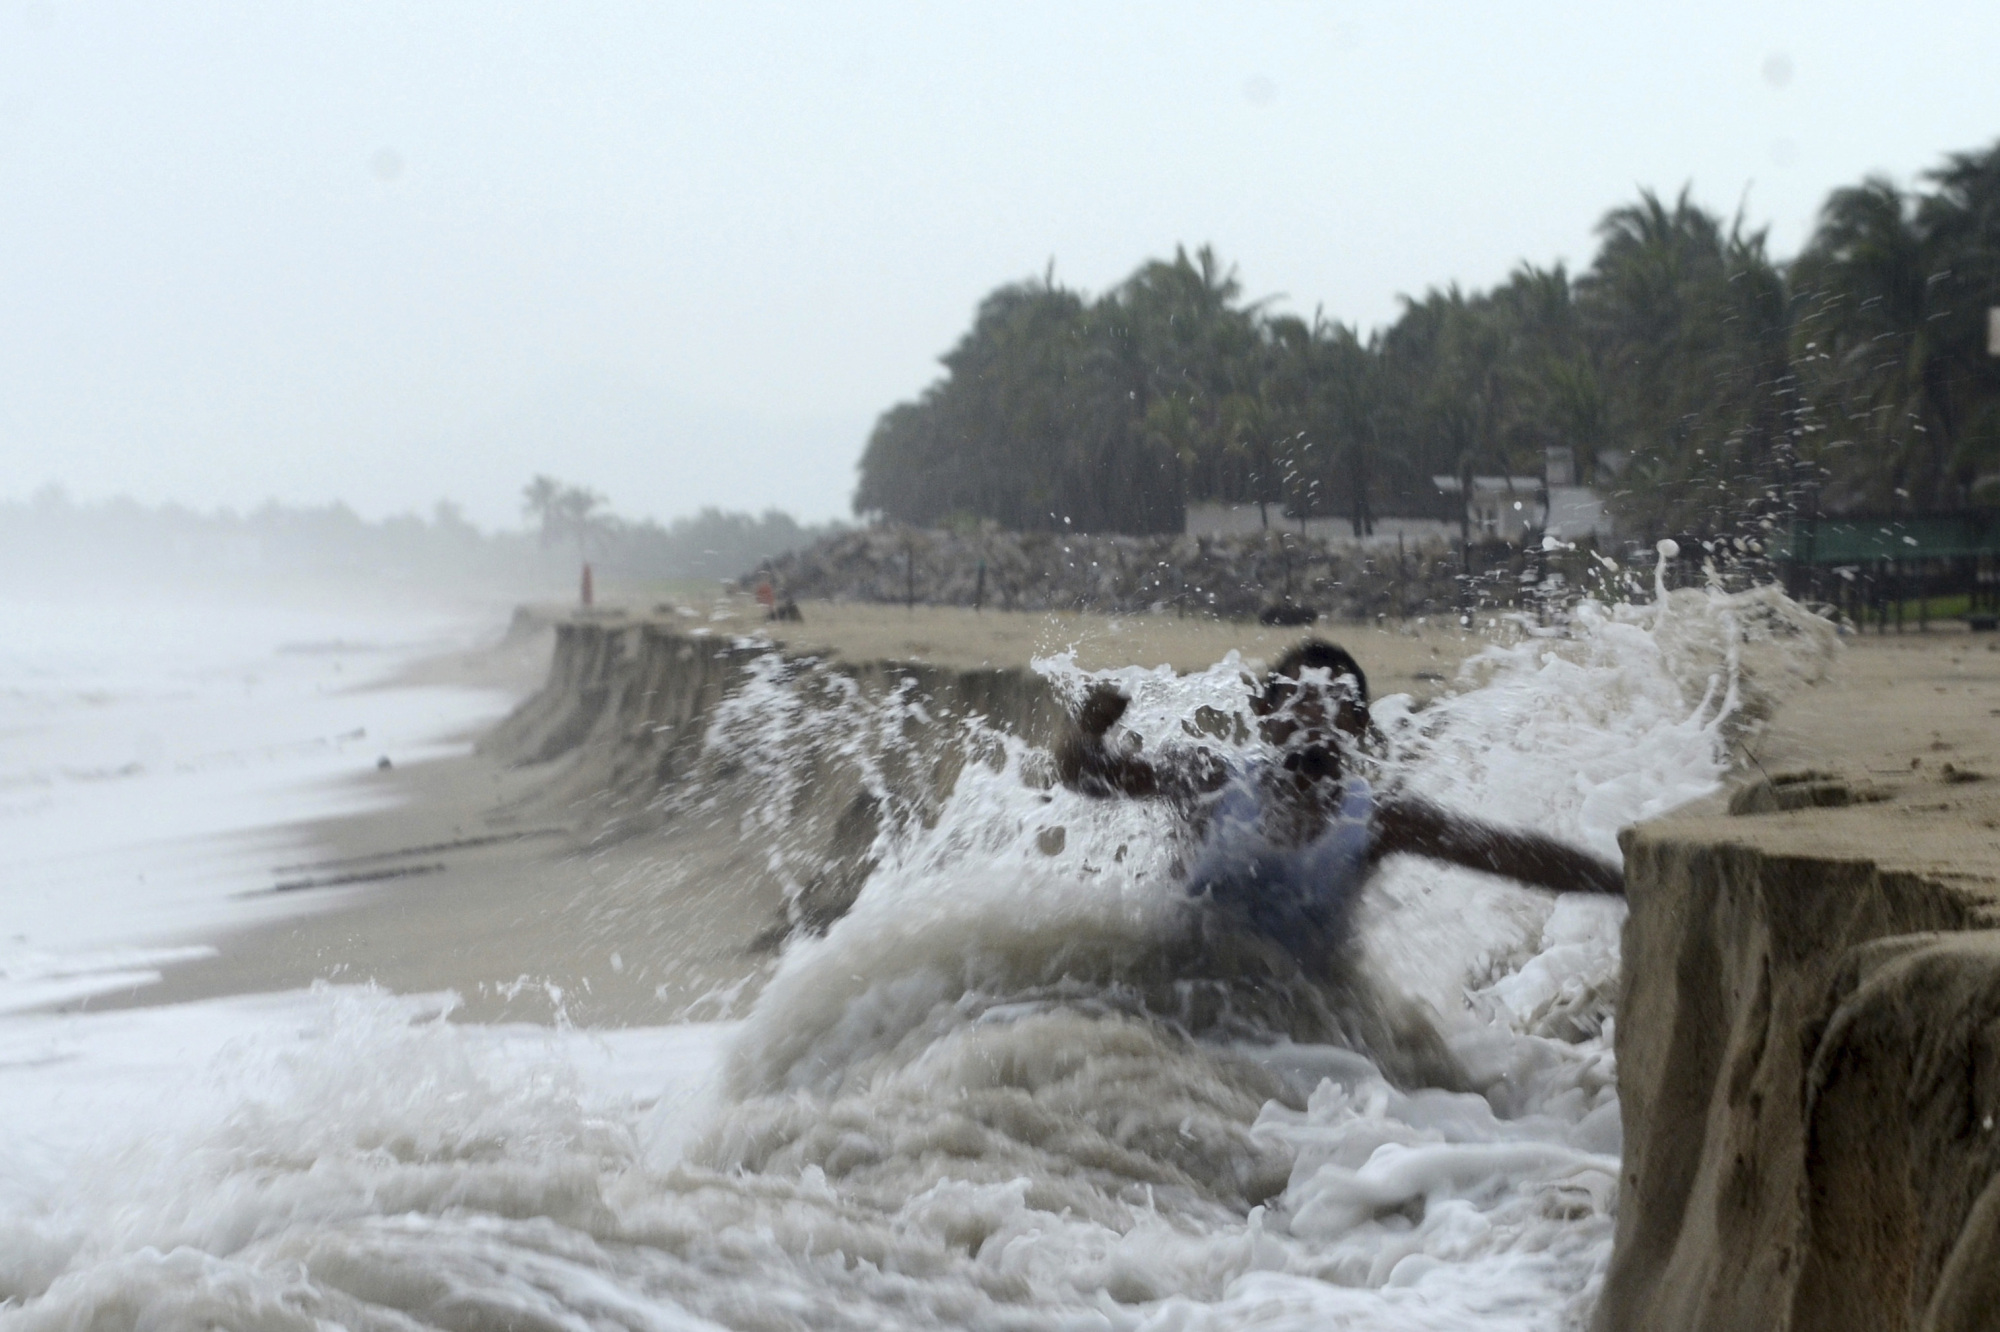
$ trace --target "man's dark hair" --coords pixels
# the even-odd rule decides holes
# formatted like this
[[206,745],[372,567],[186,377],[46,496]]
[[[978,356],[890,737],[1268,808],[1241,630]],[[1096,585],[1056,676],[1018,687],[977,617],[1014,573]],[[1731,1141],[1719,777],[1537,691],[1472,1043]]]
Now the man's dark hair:
[[1325,669],[1335,680],[1344,675],[1353,676],[1361,704],[1365,707],[1369,697],[1366,677],[1358,663],[1345,649],[1323,639],[1312,637],[1304,640],[1284,653],[1267,671],[1263,695],[1265,705],[1275,708],[1281,701],[1290,684],[1298,680],[1304,669]]

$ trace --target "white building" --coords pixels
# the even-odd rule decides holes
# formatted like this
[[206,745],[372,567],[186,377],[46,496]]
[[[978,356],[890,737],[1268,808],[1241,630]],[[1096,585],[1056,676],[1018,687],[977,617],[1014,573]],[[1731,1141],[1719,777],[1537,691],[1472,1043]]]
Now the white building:
[[1589,487],[1569,485],[1564,486],[1550,485],[1547,489],[1548,500],[1545,533],[1565,541],[1574,541],[1585,536],[1611,537],[1613,527],[1601,496]]
[[1281,505],[1206,503],[1187,504],[1184,531],[1191,536],[1237,535],[1272,530],[1295,532],[1333,544],[1375,549],[1396,547],[1399,541],[1412,546],[1428,540],[1457,540],[1458,525],[1434,519],[1401,517],[1374,518],[1372,534],[1356,539],[1351,519],[1345,516],[1285,517]]
[[[1521,543],[1530,531],[1541,531],[1547,518],[1545,488],[1540,477],[1510,476],[1474,476],[1466,503],[1470,529],[1477,538]],[[1433,476],[1432,481],[1439,491],[1451,495],[1461,494],[1459,478],[1452,476]]]
[[[1592,535],[1605,540],[1614,535],[1612,521],[1597,490],[1576,483],[1573,451],[1567,448],[1549,448],[1545,455],[1545,475],[1485,475],[1472,477],[1466,504],[1467,525],[1475,539],[1504,541],[1516,544],[1545,535],[1571,542]],[[1190,535],[1228,535],[1270,530],[1292,531],[1333,543],[1376,549],[1431,540],[1458,541],[1462,525],[1456,520],[1398,517],[1377,518],[1371,536],[1357,540],[1347,517],[1287,518],[1279,505],[1197,503],[1186,506],[1185,531]],[[1441,475],[1430,478],[1440,493],[1455,496],[1461,492],[1457,476]],[[1623,461],[1623,454],[1599,454],[1599,470],[1613,472]]]

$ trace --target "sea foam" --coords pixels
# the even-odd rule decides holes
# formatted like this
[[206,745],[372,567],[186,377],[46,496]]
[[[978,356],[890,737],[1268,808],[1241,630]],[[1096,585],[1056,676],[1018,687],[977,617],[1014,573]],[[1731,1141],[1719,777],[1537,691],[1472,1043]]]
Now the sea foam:
[[[1584,1320],[1608,1255],[1619,1165],[1613,1032],[1619,902],[1560,899],[1416,860],[1391,861],[1370,891],[1353,974],[1304,977],[1281,950],[1200,930],[1176,869],[1186,848],[1170,810],[1087,799],[1048,785],[1043,757],[1011,738],[971,734],[976,753],[933,818],[885,823],[874,872],[853,908],[821,937],[794,942],[741,1024],[604,1033],[454,1026],[434,1002],[347,989],[98,1019],[7,1019],[30,1126],[11,1145],[0,1202],[0,1317],[23,1327],[439,1327],[1548,1328]],[[1617,828],[1716,789],[1737,738],[1834,650],[1826,627],[1774,594],[1692,591],[1643,607],[1583,607],[1565,633],[1492,649],[1441,702],[1378,701],[1388,743],[1379,776],[1441,803],[1611,850]],[[1145,747],[1209,742],[1182,725],[1200,707],[1226,718],[1243,710],[1244,662],[1189,676],[1134,668],[1108,675],[1134,698],[1126,725]],[[170,1075],[132,1073],[178,1022],[187,1048]],[[743,759],[752,771],[806,741],[793,729]],[[1071,697],[1095,680],[1059,659],[1042,667]],[[756,750],[755,707],[737,711],[727,743]],[[797,677],[775,672],[755,684],[775,705]],[[80,1133],[63,1106],[84,1105],[99,1121]]]

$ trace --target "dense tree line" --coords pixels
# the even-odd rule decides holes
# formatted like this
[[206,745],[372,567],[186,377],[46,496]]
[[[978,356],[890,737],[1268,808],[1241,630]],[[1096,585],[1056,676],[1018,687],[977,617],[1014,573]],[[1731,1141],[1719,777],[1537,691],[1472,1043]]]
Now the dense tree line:
[[990,519],[1014,530],[1180,531],[1188,502],[1258,503],[1288,514],[1343,515],[1363,534],[1381,513],[1458,515],[1430,478],[1500,472],[1540,474],[1546,449],[1570,449],[1580,480],[1597,484],[1633,531],[1722,532],[1773,509],[1941,511],[2000,499],[2000,364],[1987,354],[1987,308],[2000,304],[2000,145],[1950,157],[1914,191],[1875,177],[1831,194],[1806,251],[1787,263],[1770,255],[1764,234],[1699,207],[1685,191],[1670,201],[1649,192],[1604,216],[1596,257],[1581,273],[1524,265],[1491,291],[1436,290],[1408,299],[1393,325],[1370,334],[1320,316],[1308,321],[1246,300],[1237,276],[1209,248],[1150,262],[1095,299],[1044,276],[993,291],[929,389],[881,416],[862,457],[855,510],[926,527]]
[[340,584],[407,588],[413,592],[568,597],[576,592],[579,559],[588,559],[618,589],[634,592],[661,581],[732,578],[761,562],[831,534],[836,526],[804,526],[776,509],[757,515],[708,509],[664,523],[619,517],[593,490],[538,477],[523,494],[535,531],[485,531],[468,521],[456,505],[440,501],[428,516],[411,513],[367,521],[344,504],[298,507],[267,503],[251,511],[199,511],[178,505],[145,506],[126,498],[79,504],[51,485],[26,501],[0,502],[0,589],[41,591],[174,585],[223,589],[263,586],[289,590]]

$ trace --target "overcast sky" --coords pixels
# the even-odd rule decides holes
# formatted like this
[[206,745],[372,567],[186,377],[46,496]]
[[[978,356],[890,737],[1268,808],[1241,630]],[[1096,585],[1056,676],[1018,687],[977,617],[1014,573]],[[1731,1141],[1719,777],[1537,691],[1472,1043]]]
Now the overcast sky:
[[518,490],[537,471],[591,484],[631,516],[775,505],[812,519],[846,514],[859,452],[876,413],[925,385],[985,291],[1055,264],[1059,279],[1097,292],[1176,244],[1213,243],[1255,294],[1371,328],[1432,284],[1491,285],[1520,261],[1587,263],[1597,219],[1645,186],[1677,190],[1769,226],[1779,255],[1798,248],[1827,189],[1879,170],[1907,182],[1942,156],[2000,138],[2000,4],[1280,4],[649,4],[48,2],[0,1],[0,499],[58,482],[73,495],[236,506],[344,500],[371,517],[454,499],[484,525],[518,525]]

